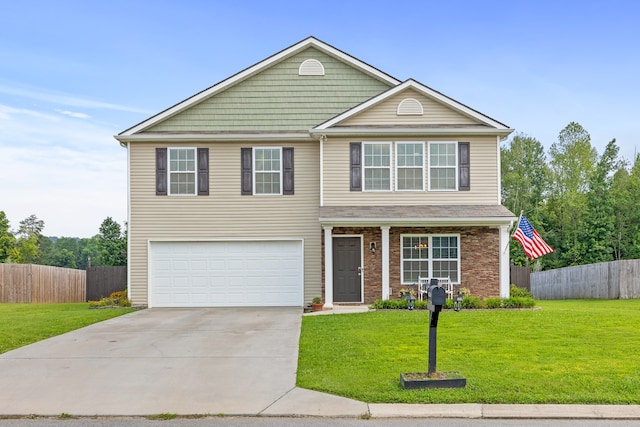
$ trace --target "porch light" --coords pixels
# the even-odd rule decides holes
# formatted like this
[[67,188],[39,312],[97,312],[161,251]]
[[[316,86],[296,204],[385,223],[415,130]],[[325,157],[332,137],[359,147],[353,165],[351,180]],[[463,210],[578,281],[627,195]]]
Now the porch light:
[[370,242],[370,250],[374,255],[376,251],[376,242]]

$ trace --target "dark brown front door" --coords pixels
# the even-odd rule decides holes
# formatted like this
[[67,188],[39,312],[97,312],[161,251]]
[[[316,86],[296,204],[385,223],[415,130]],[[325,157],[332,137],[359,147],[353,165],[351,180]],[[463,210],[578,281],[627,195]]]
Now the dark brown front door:
[[361,302],[361,241],[360,237],[335,237],[333,240],[333,283],[334,289],[333,296],[334,302]]

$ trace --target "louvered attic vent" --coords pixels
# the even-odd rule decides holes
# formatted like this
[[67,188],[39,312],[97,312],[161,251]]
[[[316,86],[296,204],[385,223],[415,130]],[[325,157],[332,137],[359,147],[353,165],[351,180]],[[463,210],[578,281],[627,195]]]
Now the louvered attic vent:
[[397,111],[397,115],[424,115],[422,104],[417,100],[413,98],[405,98],[398,104]]
[[325,75],[325,71],[323,66],[321,62],[315,59],[308,59],[303,61],[299,67],[299,76],[321,76]]

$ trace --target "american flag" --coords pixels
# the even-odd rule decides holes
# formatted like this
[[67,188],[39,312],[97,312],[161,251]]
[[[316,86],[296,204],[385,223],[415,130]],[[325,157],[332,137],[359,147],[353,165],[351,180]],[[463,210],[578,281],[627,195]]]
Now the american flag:
[[513,236],[522,246],[525,253],[531,260],[554,251],[540,236],[529,222],[523,214],[521,217],[517,228]]

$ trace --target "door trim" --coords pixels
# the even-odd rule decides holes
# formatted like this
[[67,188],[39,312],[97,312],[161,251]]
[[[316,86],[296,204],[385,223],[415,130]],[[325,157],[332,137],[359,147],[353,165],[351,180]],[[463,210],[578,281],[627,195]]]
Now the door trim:
[[[360,238],[360,255],[361,265],[362,269],[360,277],[360,293],[361,297],[360,301],[353,301],[353,303],[364,303],[364,288],[365,268],[364,261],[363,242],[363,238],[364,238],[363,234],[332,234],[332,246],[333,244],[333,239],[340,238]],[[332,286],[336,286],[335,285],[332,279]],[[333,258],[331,262],[333,265]],[[332,302],[335,304],[335,301]]]

